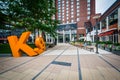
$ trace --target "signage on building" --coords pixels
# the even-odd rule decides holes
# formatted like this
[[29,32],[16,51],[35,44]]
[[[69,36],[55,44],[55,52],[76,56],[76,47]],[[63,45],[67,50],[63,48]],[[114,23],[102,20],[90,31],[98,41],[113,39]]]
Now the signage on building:
[[22,53],[20,52],[22,51],[28,55],[29,56],[35,56],[42,53],[44,50],[45,52],[45,43],[42,37],[40,37],[36,38],[35,42],[36,48],[32,49],[29,45],[26,44],[27,40],[29,37],[31,32],[27,31],[29,32],[26,32],[22,33],[22,34],[18,40],[17,36],[10,36],[7,38],[12,52],[13,57],[21,57]]

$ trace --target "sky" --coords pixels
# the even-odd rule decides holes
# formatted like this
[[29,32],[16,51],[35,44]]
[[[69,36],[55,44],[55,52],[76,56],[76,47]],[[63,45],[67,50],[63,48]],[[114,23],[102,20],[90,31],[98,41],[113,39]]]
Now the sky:
[[117,0],[96,0],[96,13],[102,13],[103,14],[113,3]]

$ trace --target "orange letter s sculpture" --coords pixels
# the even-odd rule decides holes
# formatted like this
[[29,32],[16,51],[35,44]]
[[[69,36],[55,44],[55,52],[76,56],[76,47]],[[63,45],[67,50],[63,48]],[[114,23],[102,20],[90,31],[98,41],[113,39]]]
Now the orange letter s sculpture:
[[37,47],[38,48],[34,48],[34,51],[38,53],[39,54],[41,54],[44,50],[45,52],[45,45],[44,41],[42,37],[38,37],[37,39],[36,37],[35,44]]
[[[19,39],[19,41],[17,37],[18,36],[9,36],[8,39],[10,46],[12,51],[13,57],[20,57],[21,55],[20,50],[21,50],[27,54],[27,55],[32,56],[38,55],[39,51],[38,53],[35,52],[38,52],[33,50],[35,49],[33,49],[29,46],[26,44],[26,42],[31,32],[27,31],[29,32],[26,32],[22,33],[22,34]],[[37,46],[39,50],[43,48]],[[40,45],[37,41],[37,44],[35,45]],[[42,53],[44,51],[43,49]]]

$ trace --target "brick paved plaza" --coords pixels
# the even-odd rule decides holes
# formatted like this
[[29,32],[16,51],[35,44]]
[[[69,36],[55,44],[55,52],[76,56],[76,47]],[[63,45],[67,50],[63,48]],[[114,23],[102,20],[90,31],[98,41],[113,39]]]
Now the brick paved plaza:
[[96,54],[95,52],[91,52],[71,45],[69,44],[60,44],[56,46],[50,49],[49,49],[42,54],[38,56],[32,57],[24,56],[19,58],[15,58],[10,56],[0,57],[0,80],[120,80],[120,56],[113,54],[109,52],[98,49],[100,54]]

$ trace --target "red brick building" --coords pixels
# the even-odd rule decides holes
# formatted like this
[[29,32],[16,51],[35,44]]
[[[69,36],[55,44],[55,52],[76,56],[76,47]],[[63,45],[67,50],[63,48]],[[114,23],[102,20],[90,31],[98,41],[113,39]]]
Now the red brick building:
[[88,27],[93,27],[91,26],[95,24],[93,18],[93,17],[95,14],[95,0],[55,0],[55,5],[58,11],[56,14],[56,20],[57,18],[60,22],[58,29],[58,37],[60,41],[57,42],[63,42],[67,41],[65,40],[70,41],[74,39],[74,41],[76,36],[78,40],[79,38],[80,37],[85,36],[87,32],[86,30],[87,26],[85,26],[85,22],[89,22],[87,23],[91,25]]

